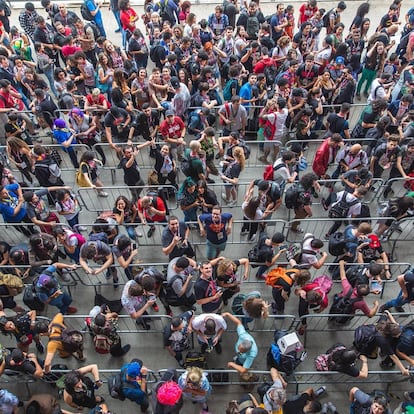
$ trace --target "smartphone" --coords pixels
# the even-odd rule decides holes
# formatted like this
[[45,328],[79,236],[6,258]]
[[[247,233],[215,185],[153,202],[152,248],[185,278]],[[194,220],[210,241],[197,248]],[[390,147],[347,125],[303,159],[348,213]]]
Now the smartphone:
[[383,287],[382,286],[377,280],[370,280],[370,291],[373,292],[382,292]]
[[137,248],[137,244],[136,243],[132,243],[132,250],[138,249]]
[[281,250],[288,249],[288,245],[286,244],[281,245],[279,246],[279,250]]

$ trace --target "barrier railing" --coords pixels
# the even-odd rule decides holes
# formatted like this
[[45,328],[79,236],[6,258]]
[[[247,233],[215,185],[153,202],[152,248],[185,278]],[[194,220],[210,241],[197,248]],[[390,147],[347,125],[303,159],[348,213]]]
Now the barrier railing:
[[[304,323],[306,326],[304,337],[304,342],[305,348],[308,339],[308,335],[321,332],[333,334],[347,332],[354,332],[357,327],[364,324],[372,324],[376,322],[375,316],[371,318],[362,314],[355,314],[352,319],[345,324],[338,324],[332,320],[332,323],[329,319],[337,316],[339,317],[344,315],[332,314],[310,314],[299,317],[300,324]],[[407,318],[413,315],[411,311],[406,313],[397,313],[393,315],[397,322],[403,324],[407,324],[408,322]],[[332,338],[333,341],[336,340]]]
[[[377,198],[378,203],[382,203],[387,201],[387,199],[397,197],[403,197],[409,190],[404,187],[404,184],[408,182],[412,185],[414,178],[407,179],[401,177],[389,179],[383,182]],[[386,188],[391,188],[392,190],[388,196],[385,192]]]
[[[99,197],[95,189],[87,187],[83,188],[78,188],[77,193],[78,196],[86,210],[93,212],[100,213],[104,211],[113,211],[115,201],[119,195],[125,196],[129,199],[132,199],[132,195],[131,191],[141,191],[141,196],[145,195],[149,190],[154,191],[154,187],[146,185],[144,186],[124,186],[109,187],[109,186],[102,187],[102,190],[108,193],[108,197],[105,198]],[[178,207],[178,203],[175,196],[171,196],[167,201],[168,209],[175,211]],[[168,192],[176,193],[176,189],[170,185],[166,185],[161,187]],[[155,193],[157,190],[155,187]]]

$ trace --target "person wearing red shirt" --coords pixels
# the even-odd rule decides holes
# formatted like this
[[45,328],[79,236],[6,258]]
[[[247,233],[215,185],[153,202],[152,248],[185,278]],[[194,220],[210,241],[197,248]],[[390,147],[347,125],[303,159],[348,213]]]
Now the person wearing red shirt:
[[91,93],[87,94],[86,97],[84,107],[84,112],[88,114],[92,114],[94,122],[98,125],[100,125],[100,120],[103,115],[107,112],[107,110],[111,108],[111,104],[105,96],[105,95],[101,93],[100,89],[94,88]]
[[184,123],[180,117],[174,115],[174,112],[171,110],[167,110],[165,114],[166,119],[162,122],[159,129],[164,141],[171,144],[171,153],[178,156],[178,159],[181,160],[183,155],[185,144],[184,138],[186,133],[186,128]]
[[74,39],[72,35],[68,35],[65,40],[65,44],[61,49],[62,56],[66,59],[68,56],[72,55],[76,52],[78,51],[82,51],[82,48],[74,44]]
[[253,72],[257,74],[260,73],[264,73],[266,67],[271,66],[275,66],[273,67],[277,68],[277,64],[275,60],[268,55],[269,52],[267,47],[262,47],[262,49],[261,54],[262,54],[261,58],[256,64],[253,69]]
[[316,0],[308,0],[308,2],[301,5],[299,9],[298,29],[299,27],[300,29],[301,24],[311,19],[315,14],[318,10],[317,4]]
[[[149,196],[147,195],[138,200],[137,205],[138,210],[138,214],[143,225],[156,222],[166,223],[166,209],[164,201],[160,197],[156,196]],[[147,233],[148,238],[152,236],[155,231],[155,226],[151,225]]]
[[312,166],[314,172],[318,177],[323,178],[329,178],[326,174],[330,164],[335,162],[337,152],[340,146],[343,145],[343,140],[340,134],[335,133],[330,137],[326,138],[319,147],[316,152]]
[[136,28],[135,22],[140,18],[135,11],[130,5],[129,0],[120,0],[118,5],[120,10],[120,18],[122,29],[122,44],[124,48],[125,48],[128,41],[132,34]]

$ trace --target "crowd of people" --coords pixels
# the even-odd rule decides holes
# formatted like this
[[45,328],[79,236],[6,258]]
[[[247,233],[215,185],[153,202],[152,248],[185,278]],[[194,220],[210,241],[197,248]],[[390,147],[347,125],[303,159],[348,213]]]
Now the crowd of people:
[[[368,378],[368,359],[375,359],[380,349],[382,370],[397,367],[405,377],[411,374],[405,364],[414,365],[413,327],[399,325],[388,309],[404,312],[404,305],[413,301],[414,274],[411,268],[400,275],[391,275],[390,258],[380,243],[401,230],[401,220],[414,215],[414,7],[401,14],[402,0],[394,0],[379,22],[370,22],[370,3],[360,3],[348,29],[340,19],[350,10],[343,0],[329,10],[319,8],[316,0],[307,0],[296,13],[292,5],[276,4],[272,14],[265,17],[259,1],[226,0],[204,16],[196,16],[189,1],[146,0],[143,10],[134,9],[127,0],[111,0],[110,5],[122,42],[112,43],[100,1],[84,0],[79,15],[65,5],[42,0],[38,9],[29,1],[18,15],[19,27],[11,25],[12,12],[5,0],[0,0],[0,143],[2,147],[0,209],[4,222],[13,224],[21,238],[13,245],[0,241],[0,261],[2,268],[0,331],[16,338],[16,349],[2,352],[0,371],[15,370],[53,383],[54,355],[85,361],[84,334],[65,325],[64,315],[78,312],[64,285],[72,281],[71,272],[79,268],[90,276],[104,275],[116,290],[122,285],[120,300],[92,309],[87,321],[95,352],[123,358],[131,349],[118,332],[118,313],[124,311],[137,323],[137,329],[151,330],[150,313],[158,312],[160,302],[171,319],[163,334],[164,347],[184,373],[168,369],[148,393],[147,378],[151,373],[142,360],[134,358],[109,379],[111,397],[136,402],[144,413],[172,414],[181,412],[185,400],[200,404],[201,413],[209,413],[208,401],[212,391],[205,363],[211,351],[222,354],[222,339],[231,323],[236,329],[235,357],[227,363],[247,386],[258,381],[253,371],[258,353],[258,335],[248,327],[253,320],[283,314],[292,290],[297,298],[298,342],[307,329],[307,314],[327,310],[338,330],[359,311],[370,318],[382,315],[363,332],[356,330],[354,344],[336,344],[317,357],[316,369],[342,372],[357,378]],[[298,396],[288,396],[286,376],[307,356],[303,354],[288,365],[276,337],[266,356],[272,382],[258,388],[258,397],[249,394],[229,403],[225,413],[339,413],[333,403],[320,403],[318,390],[308,389]],[[109,198],[100,171],[113,152],[131,193],[118,196],[111,211],[100,214],[90,229],[80,217],[80,205],[72,187],[91,187],[98,197]],[[90,364],[68,373],[61,380],[64,401],[75,410],[90,409],[92,413],[111,412],[103,398],[94,394],[102,384],[97,364]],[[25,404],[4,388],[0,393],[0,406],[4,413],[13,413],[23,404],[27,413],[68,413],[52,395],[35,395]],[[147,240],[157,237],[157,224],[161,224],[161,252],[169,261],[164,270],[151,266],[138,270],[139,242],[145,228]],[[355,413],[383,413],[389,410],[386,394],[370,395],[355,387],[348,393]],[[234,232],[235,209],[243,195],[241,209],[243,220],[240,238],[254,246],[236,258],[225,257],[230,235]],[[300,244],[287,244],[287,233],[271,232],[265,221],[277,218],[279,209],[292,209],[293,219],[287,232],[301,239]],[[371,227],[367,194],[378,191],[378,180],[383,179],[382,197],[389,200],[376,227]],[[325,211],[332,227],[317,234],[305,233],[299,222],[317,213]],[[385,280],[395,276],[401,290],[395,299],[367,304],[367,296],[380,294]],[[251,180],[242,196],[238,188],[251,156],[263,163],[263,178]],[[205,239],[204,261],[196,262],[192,232]],[[140,169],[138,155],[141,150],[152,159],[153,168],[147,178]],[[67,155],[75,173],[72,182],[65,182],[60,165]],[[334,258],[329,277],[315,278],[312,272],[324,266],[330,254]],[[48,305],[58,310],[49,325],[35,318]],[[259,291],[251,291],[242,283],[249,278],[251,266],[255,266]],[[365,103],[356,124],[349,124],[354,103]],[[40,144],[45,137],[45,130],[60,147],[52,150]],[[322,139],[312,160],[306,155],[315,138]],[[406,394],[401,413],[414,407],[413,395]],[[168,201],[176,197],[181,214],[171,214]],[[341,292],[334,296],[331,292],[332,279],[340,280]],[[191,350],[190,335],[195,335],[201,352]],[[403,185],[407,191],[402,197],[389,197]],[[224,192],[216,195],[214,183],[220,181]],[[259,155],[248,140],[260,141]],[[24,290],[24,305],[14,299]],[[321,209],[312,208],[312,202],[320,198]],[[328,197],[321,197],[321,184],[326,186]],[[272,303],[263,300],[271,289]],[[79,157],[78,143],[87,148]],[[34,341],[37,355],[28,349]]]

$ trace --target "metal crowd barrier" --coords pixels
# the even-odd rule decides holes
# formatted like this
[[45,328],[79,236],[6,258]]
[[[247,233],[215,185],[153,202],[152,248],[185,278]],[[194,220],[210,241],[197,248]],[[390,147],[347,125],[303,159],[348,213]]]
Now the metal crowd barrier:
[[[381,186],[377,199],[378,203],[382,203],[387,202],[389,198],[401,197],[405,196],[410,190],[404,188],[404,184],[409,181],[412,183],[414,180],[414,178],[405,179],[405,178],[400,177],[398,178],[394,178],[384,181]],[[388,187],[392,187],[392,192],[386,198],[384,192]]]
[[[104,198],[98,196],[97,192],[94,188],[86,187],[78,188],[77,193],[79,199],[87,211],[99,213],[105,211],[112,211],[115,205],[116,200],[120,195],[125,196],[129,199],[133,198],[130,190],[141,191],[141,197],[151,191],[157,192],[157,187],[145,185],[143,186],[129,186],[123,185],[121,186],[112,187],[108,186],[102,187],[102,190],[108,193],[108,197]],[[178,209],[177,197],[175,196],[176,188],[170,185],[166,185],[161,187],[167,191],[165,192],[173,192],[175,195],[168,198],[167,203],[168,209],[173,211]]]
[[[357,327],[366,324],[374,324],[377,320],[375,315],[371,318],[362,314],[355,314],[351,320],[345,324],[338,324],[333,321],[328,321],[332,317],[344,315],[332,314],[314,314],[310,313],[299,318],[298,320],[302,325],[302,322],[306,321],[306,329],[303,338],[305,348],[308,339],[308,335],[322,332],[329,333],[329,339],[335,340],[336,333],[351,332],[353,333]],[[408,323],[407,318],[413,315],[412,311],[404,313],[395,313],[393,315],[397,322],[404,325]],[[353,334],[351,339],[353,340]]]

